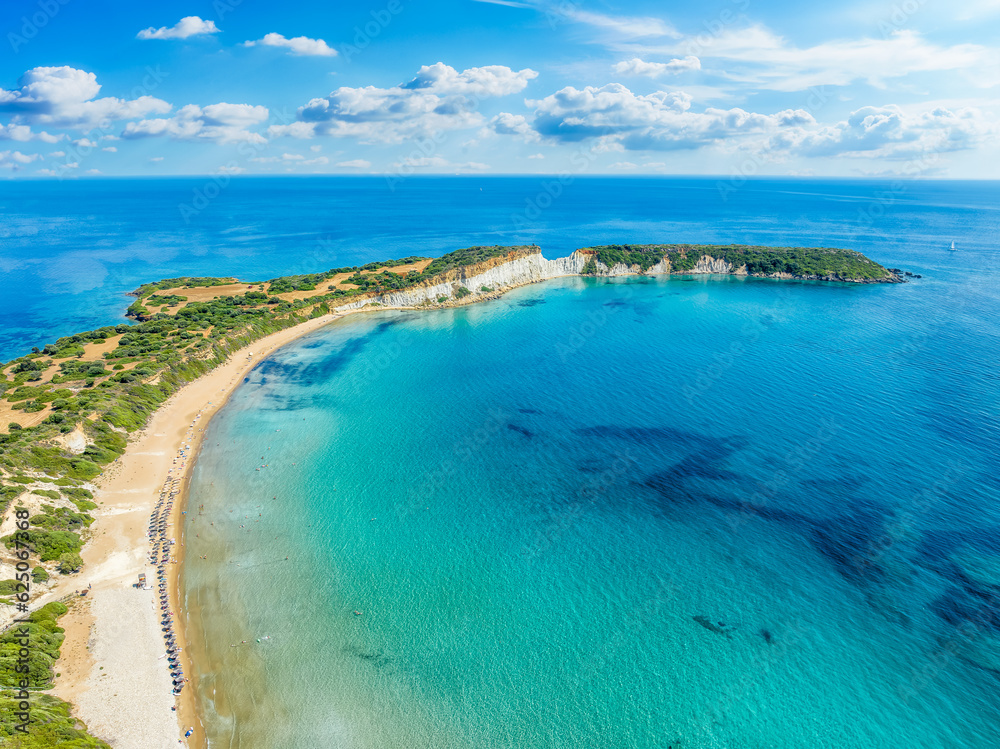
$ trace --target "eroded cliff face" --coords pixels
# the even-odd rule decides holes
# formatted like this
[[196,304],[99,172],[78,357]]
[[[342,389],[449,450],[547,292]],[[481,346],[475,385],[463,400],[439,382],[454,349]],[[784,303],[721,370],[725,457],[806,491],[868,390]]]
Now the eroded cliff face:
[[[403,308],[445,304],[466,304],[497,296],[513,288],[557,277],[583,275],[584,269],[592,255],[576,251],[567,257],[550,260],[545,259],[538,247],[521,247],[513,250],[505,256],[492,258],[484,262],[451,270],[418,287],[404,290],[359,297],[346,304],[337,307],[334,311],[346,311],[376,304],[386,307]],[[671,274],[672,268],[669,259],[664,258],[644,272],[640,266],[619,263],[610,268],[600,262],[596,262],[597,276],[660,275]],[[685,274],[727,274],[748,276],[745,264],[736,268],[724,259],[703,255],[692,269],[678,272]],[[832,276],[828,277],[810,276],[805,280],[821,280],[866,282]],[[786,273],[773,273],[764,277],[782,279],[798,278]],[[470,293],[460,298],[455,295],[465,288]]]
[[[360,298],[336,308],[344,311],[375,303],[388,307],[410,307],[437,304],[440,297],[447,297],[450,302],[470,303],[524,285],[556,277],[581,275],[587,258],[576,251],[568,257],[546,260],[537,248],[532,251],[516,252],[504,257],[492,258],[490,260],[450,271],[419,287]],[[459,300],[454,295],[463,287],[471,293]]]
[[[597,271],[596,275],[607,276],[648,275],[658,275],[669,274],[671,271],[670,261],[664,258],[645,271],[638,265],[626,265],[622,263],[617,263],[610,268],[600,261],[595,261]],[[589,255],[578,253],[573,254],[580,255],[585,262],[589,259]]]
[[[729,274],[734,273],[732,264],[721,258],[715,258],[704,254],[698,261],[693,269],[685,272],[695,274]],[[742,275],[746,275],[746,270],[744,265],[742,268]]]

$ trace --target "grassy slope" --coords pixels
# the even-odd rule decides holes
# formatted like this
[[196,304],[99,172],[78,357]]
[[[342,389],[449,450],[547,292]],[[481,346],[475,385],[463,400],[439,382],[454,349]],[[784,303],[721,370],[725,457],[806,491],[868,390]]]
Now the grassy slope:
[[[0,635],[0,746],[12,749],[110,749],[109,745],[87,734],[85,726],[70,715],[71,704],[49,695],[37,691],[51,687],[55,675],[54,669],[64,637],[62,628],[58,626],[57,619],[68,611],[63,603],[53,602],[31,614],[28,623],[17,626]],[[12,689],[19,686],[22,678],[26,677],[30,718],[26,733],[17,731],[15,725],[23,723],[23,718],[19,717],[21,701]],[[18,653],[22,645],[16,633],[22,630],[27,631],[29,656],[27,674],[16,673],[15,669],[19,661]]]

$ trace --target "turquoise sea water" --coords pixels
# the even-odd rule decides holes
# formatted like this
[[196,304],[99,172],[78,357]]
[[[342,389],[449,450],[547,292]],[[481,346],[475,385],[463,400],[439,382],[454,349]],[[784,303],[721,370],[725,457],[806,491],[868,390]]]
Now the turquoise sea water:
[[188,225],[176,210],[205,180],[0,183],[0,270],[4,275],[2,359],[62,335],[120,320],[127,290],[159,276],[224,274],[255,278],[488,243],[538,242],[550,258],[596,242],[679,240],[842,246],[924,276],[906,285],[860,287],[729,278],[558,280],[518,290],[495,302],[449,311],[355,315],[284,348],[256,369],[213,422],[193,478],[183,583],[212,747],[463,747],[994,747],[1000,745],[1000,474],[998,415],[1000,183],[756,180],[728,193],[713,180],[575,179],[552,201],[539,200],[551,179],[411,179],[392,192],[381,179],[237,180]]
[[997,466],[996,272],[975,277],[941,268],[908,285],[863,287],[722,278],[559,280],[517,290],[498,301],[453,311],[375,314],[343,320],[282,350],[256,369],[213,423],[193,480],[184,587],[195,624],[212,747],[994,747],[1000,734],[1000,633],[995,593],[1000,549]]

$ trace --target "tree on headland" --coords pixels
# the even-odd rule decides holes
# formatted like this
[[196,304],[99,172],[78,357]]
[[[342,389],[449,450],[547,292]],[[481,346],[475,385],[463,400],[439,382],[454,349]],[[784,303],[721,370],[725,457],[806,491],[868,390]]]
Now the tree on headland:
[[69,574],[78,571],[83,565],[83,560],[79,554],[72,552],[67,552],[59,556],[59,571],[63,574]]

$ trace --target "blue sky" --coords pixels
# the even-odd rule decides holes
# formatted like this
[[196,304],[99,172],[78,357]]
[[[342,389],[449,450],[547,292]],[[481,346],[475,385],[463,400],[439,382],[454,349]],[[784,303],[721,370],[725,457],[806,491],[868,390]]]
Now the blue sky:
[[805,3],[722,0],[706,3],[602,2],[598,0],[380,0],[347,4],[221,0],[142,4],[93,0],[6,0],[0,56],[0,176],[15,178],[199,174],[384,174],[523,173],[777,175],[997,178],[1000,161],[1000,0]]

